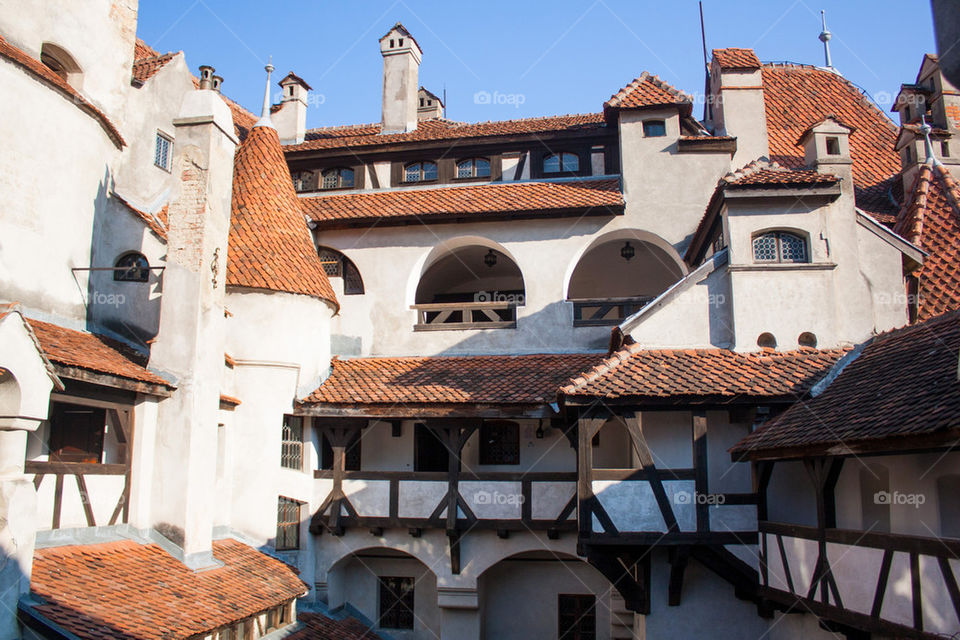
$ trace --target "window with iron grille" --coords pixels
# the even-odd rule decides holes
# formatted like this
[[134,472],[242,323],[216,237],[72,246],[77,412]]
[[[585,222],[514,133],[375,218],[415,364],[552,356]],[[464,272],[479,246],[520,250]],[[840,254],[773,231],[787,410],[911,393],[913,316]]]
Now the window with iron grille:
[[516,465],[520,464],[519,427],[518,423],[511,421],[492,420],[483,422],[480,429],[480,451],[479,456],[481,465]]
[[403,182],[419,182],[436,180],[438,175],[436,163],[429,161],[422,161],[409,164],[404,167]]
[[473,158],[460,161],[457,164],[457,178],[490,177],[490,165],[489,160],[482,158]]
[[169,172],[171,169],[172,153],[173,139],[157,131],[155,145],[155,154],[154,165]]
[[389,629],[414,629],[414,577],[380,577],[379,601],[379,627]]
[[806,243],[803,238],[793,233],[778,231],[772,231],[755,236],[753,240],[753,252],[755,261],[769,263],[803,263],[808,262]]
[[347,168],[333,168],[322,171],[322,178],[321,185],[322,189],[352,188],[354,185],[354,170]]
[[362,278],[358,269],[348,258],[338,251],[327,247],[319,247],[318,253],[326,275],[331,278],[340,277],[344,278],[344,295],[363,295],[364,289]]
[[594,595],[568,594],[558,594],[558,639],[563,640],[596,640],[596,599]]
[[300,546],[300,518],[301,502],[281,496],[278,501],[277,531],[275,545],[275,550],[297,550]]
[[309,171],[300,171],[292,174],[293,183],[295,191],[300,192],[310,190],[313,176],[313,173]]
[[303,451],[304,447],[303,438],[303,418],[298,416],[285,415],[283,420],[282,435],[281,467],[297,470],[302,470],[303,466]]

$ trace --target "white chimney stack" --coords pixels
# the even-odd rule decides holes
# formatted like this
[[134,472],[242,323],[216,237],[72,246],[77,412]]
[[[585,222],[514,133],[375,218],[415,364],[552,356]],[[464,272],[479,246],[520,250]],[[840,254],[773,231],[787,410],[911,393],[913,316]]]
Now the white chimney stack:
[[384,61],[383,84],[382,127],[381,133],[397,133],[415,130],[417,126],[418,104],[418,71],[422,56],[422,51],[416,41],[399,21],[389,32],[380,39],[380,48]]

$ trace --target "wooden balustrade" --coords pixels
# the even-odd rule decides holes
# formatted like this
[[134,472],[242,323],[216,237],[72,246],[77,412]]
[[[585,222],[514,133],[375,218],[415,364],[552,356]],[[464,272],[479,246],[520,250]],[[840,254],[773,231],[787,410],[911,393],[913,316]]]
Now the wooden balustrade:
[[410,308],[417,311],[417,322],[414,327],[414,331],[460,330],[479,329],[507,329],[516,327],[518,302],[508,301],[488,301],[482,302],[414,304]]
[[[34,475],[33,484],[38,491],[46,475],[54,476],[53,499],[51,518],[51,529],[60,529],[64,501],[65,477],[73,476],[76,485],[86,524],[90,527],[126,523],[128,515],[130,486],[130,467],[125,464],[105,464],[81,462],[37,461],[26,461],[25,466],[25,473]],[[115,506],[108,521],[97,523],[94,511],[94,501],[97,496],[91,496],[86,480],[87,476],[123,476],[123,487]]]
[[578,327],[597,326],[612,326],[618,324],[647,305],[654,297],[619,297],[588,299],[570,299],[574,307],[574,326]]

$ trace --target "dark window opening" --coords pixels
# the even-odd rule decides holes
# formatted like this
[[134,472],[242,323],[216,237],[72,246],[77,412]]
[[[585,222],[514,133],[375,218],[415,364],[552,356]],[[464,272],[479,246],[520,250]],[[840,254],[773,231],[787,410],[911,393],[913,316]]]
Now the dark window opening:
[[379,627],[389,629],[414,629],[415,580],[411,577],[392,577],[380,576],[379,581]]
[[776,348],[777,344],[777,340],[773,334],[768,332],[763,332],[758,338],[757,343],[759,347],[764,348],[768,348],[772,349]]
[[277,531],[275,545],[275,550],[297,550],[300,546],[300,512],[302,503],[292,499],[280,496],[278,500]]
[[71,462],[98,463],[102,462],[103,446],[106,420],[105,409],[65,403],[53,402],[50,418],[50,429],[48,443],[50,462]]
[[596,640],[596,599],[594,595],[584,595],[558,594],[558,639],[563,640]]
[[840,155],[840,150],[839,139],[835,137],[827,137],[826,140],[826,151],[828,155]]
[[293,183],[295,191],[300,192],[308,191],[313,189],[313,173],[309,171],[300,171],[292,174]]
[[[361,466],[362,451],[361,444],[362,440],[360,432],[357,432],[351,441],[346,447],[344,457],[344,465],[346,471],[361,471]],[[334,457],[333,452],[333,448],[325,434],[321,434],[321,469],[326,470],[332,470]]]
[[545,157],[543,163],[543,173],[551,173],[574,172],[579,171],[579,158],[577,154],[570,152],[558,152]]
[[303,464],[303,451],[304,447],[303,438],[303,418],[299,416],[285,415],[283,420],[282,435],[281,466],[287,468],[297,470],[302,470]]
[[342,277],[344,281],[344,295],[364,295],[364,286],[359,270],[348,258],[338,251],[324,247],[319,247],[318,253],[326,275],[331,278]]
[[408,183],[424,182],[436,180],[438,176],[436,163],[429,161],[422,161],[409,164],[404,167],[403,182]]
[[946,141],[941,141],[941,156],[945,158],[950,157],[950,152],[949,143]]
[[414,472],[445,472],[449,470],[449,453],[446,443],[432,430],[422,423],[416,423],[415,428],[414,457]]
[[147,282],[149,278],[150,267],[147,258],[141,254],[136,252],[131,252],[123,255],[115,262],[114,281],[135,282]]
[[332,168],[322,172],[321,188],[325,190],[329,189],[350,188],[354,187],[354,170],[347,168]]
[[483,465],[518,465],[520,461],[519,430],[519,424],[512,421],[492,420],[483,422],[480,428],[480,440],[479,463]]
[[665,121],[661,120],[647,120],[643,122],[643,129],[644,137],[662,137],[667,135],[666,130]]

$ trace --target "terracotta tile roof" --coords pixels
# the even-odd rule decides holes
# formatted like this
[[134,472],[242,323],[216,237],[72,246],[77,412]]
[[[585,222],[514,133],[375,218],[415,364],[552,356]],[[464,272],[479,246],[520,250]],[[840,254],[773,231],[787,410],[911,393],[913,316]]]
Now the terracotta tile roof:
[[14,64],[62,95],[83,111],[98,121],[108,136],[119,149],[126,145],[119,131],[105,114],[42,62],[32,57],[0,36],[0,57]]
[[322,266],[293,186],[275,128],[262,126],[254,128],[237,150],[235,160],[227,268],[227,285],[237,286],[307,295],[325,300],[338,307],[336,297]]
[[757,160],[736,171],[729,173],[720,180],[721,186],[733,188],[764,188],[828,186],[839,182],[840,178],[834,175],[821,173],[814,170],[803,170],[789,169],[781,166],[777,163]]
[[606,125],[602,113],[555,116],[475,123],[465,123],[439,118],[419,122],[416,130],[404,133],[380,135],[381,123],[339,127],[322,128],[307,130],[304,143],[284,146],[284,151],[291,152],[323,149],[350,148],[408,142],[451,140],[517,135],[603,129]]
[[786,399],[805,393],[843,355],[844,350],[803,349],[787,352],[767,351],[742,353],[721,349],[689,349],[685,350],[649,349],[635,344],[627,346],[582,375],[573,378],[560,390],[565,396],[596,398],[607,400],[641,399],[660,400],[671,398],[732,400],[740,397]]
[[604,355],[596,353],[548,354],[504,356],[380,357],[346,359],[333,358],[331,376],[315,391],[303,400],[304,404],[492,404],[545,404],[553,401],[558,387],[566,380],[598,362]]
[[10,314],[15,313],[23,325],[37,352],[43,363],[49,377],[58,391],[63,391],[65,387],[63,383],[58,376],[55,367],[41,345],[36,333],[30,323],[24,315],[20,304],[16,302],[11,302],[7,303],[0,303],[0,323]]
[[303,624],[303,628],[287,636],[285,640],[380,640],[381,638],[374,630],[355,618],[348,617],[343,619],[332,618],[319,613],[309,612],[303,612],[298,615],[298,620]]
[[129,211],[134,215],[142,220],[157,237],[165,241],[167,240],[167,217],[168,205],[164,205],[164,207],[155,214],[145,212],[135,207],[124,198],[113,192],[112,196],[116,198]]
[[796,404],[736,445],[731,451],[735,454],[755,454],[813,447],[842,449],[844,445],[896,438],[887,450],[909,449],[909,437],[924,436],[957,429],[960,424],[960,383],[957,378],[957,364],[960,351],[960,312],[952,312],[927,321],[878,336],[865,346],[859,356],[844,366],[837,377],[818,396]]
[[692,107],[692,98],[676,89],[656,76],[644,71],[643,73],[611,97],[604,105],[605,109],[640,109],[670,106],[681,106],[684,117],[690,114]]
[[120,541],[89,545],[56,547],[37,550],[34,555],[31,591],[44,602],[32,607],[37,613],[82,639],[173,640],[199,636],[289,601],[306,593],[307,587],[289,566],[237,541],[228,539],[213,542],[213,555],[225,566],[194,572],[155,544],[139,544],[133,541]]
[[947,169],[940,165],[922,164],[919,169],[914,184],[894,227],[894,231],[921,248],[929,254],[921,268],[913,274],[919,278],[920,301],[918,319],[923,320],[960,308],[960,187]]
[[171,388],[170,383],[145,368],[141,363],[144,358],[119,341],[95,334],[66,328],[37,320],[29,319],[28,323],[33,329],[46,356],[56,365],[79,368],[94,372]]
[[761,68],[761,62],[752,49],[746,48],[727,48],[723,49],[712,49],[712,56],[722,70],[744,70],[757,69]]
[[900,171],[900,160],[894,149],[897,129],[881,110],[862,94],[855,86],[838,74],[811,66],[787,64],[766,64],[762,69],[770,158],[788,168],[804,167],[804,151],[796,143],[801,133],[815,123],[832,114],[857,130],[849,137],[857,206],[880,219],[896,213],[897,207],[888,197],[892,177]]
[[132,71],[132,78],[137,84],[141,85],[148,80],[158,71],[177,55],[180,54],[171,52],[161,54],[138,37],[135,45],[134,60]]
[[500,183],[454,187],[412,189],[307,197],[300,198],[305,213],[322,227],[338,226],[345,222],[405,220],[443,218],[453,221],[466,217],[489,218],[501,214],[535,212],[538,217],[548,217],[557,210],[591,211],[596,214],[611,215],[622,213],[624,202],[618,178],[597,180],[585,179],[575,181]]

